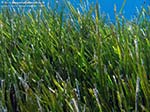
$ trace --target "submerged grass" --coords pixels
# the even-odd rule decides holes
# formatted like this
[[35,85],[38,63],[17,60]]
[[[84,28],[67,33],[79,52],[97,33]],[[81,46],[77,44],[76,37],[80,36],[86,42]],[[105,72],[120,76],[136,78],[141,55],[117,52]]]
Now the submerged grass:
[[125,111],[150,111],[150,75],[150,33],[149,10],[147,11],[143,10],[137,20],[129,21],[123,18],[118,18],[116,15],[117,21],[114,23],[106,23],[104,18],[100,16],[98,5],[90,7],[88,11],[81,11],[77,10],[71,5],[67,3],[68,13],[63,10],[58,13],[55,10],[42,8],[42,9],[32,10],[26,13],[18,13],[14,11],[6,9],[2,10],[0,17],[0,111],[4,111],[15,112],[19,111],[26,112],[32,111],[33,112],[40,111],[38,112],[50,111],[54,112],[69,111],[77,112],[84,111],[82,112]]

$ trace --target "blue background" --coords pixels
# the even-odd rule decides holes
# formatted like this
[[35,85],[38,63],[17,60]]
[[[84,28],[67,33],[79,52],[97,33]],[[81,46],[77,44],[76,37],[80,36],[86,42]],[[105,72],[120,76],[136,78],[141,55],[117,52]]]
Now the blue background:
[[[150,0],[126,0],[126,2],[123,12],[123,16],[124,14],[125,18],[129,19],[133,19],[131,18],[135,15],[137,15],[137,9],[139,9],[140,10],[142,6],[146,7],[146,6],[150,5]],[[110,18],[113,19],[114,19],[114,4],[116,4],[117,10],[118,13],[120,9],[124,0],[97,0],[99,2],[100,6],[100,8],[101,12],[106,14],[109,15]],[[81,0],[68,0],[69,1],[73,4],[76,8],[79,7],[80,3]],[[46,5],[49,2],[52,6],[55,0],[43,0],[43,3],[44,1]],[[96,0],[88,0],[90,2],[88,3],[89,5],[93,3],[94,5],[96,2]],[[59,4],[60,5],[61,5],[63,0],[57,0]],[[23,1],[27,1],[25,0],[14,0],[14,1],[18,2]],[[30,1],[37,1],[35,0],[27,0]],[[6,1],[7,0],[0,0],[2,1]],[[13,0],[8,0],[8,1],[12,1]],[[83,1],[85,0],[82,0]]]

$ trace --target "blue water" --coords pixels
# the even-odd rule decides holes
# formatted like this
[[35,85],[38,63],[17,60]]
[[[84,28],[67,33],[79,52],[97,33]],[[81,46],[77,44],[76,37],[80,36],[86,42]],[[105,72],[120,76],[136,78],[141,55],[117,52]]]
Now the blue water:
[[[106,14],[104,15],[111,17],[109,18],[113,20],[115,18],[114,9],[114,5],[116,5],[116,9],[118,14],[123,4],[124,0],[88,0],[89,2],[89,4],[93,3],[97,3],[95,2],[98,1],[100,6],[100,10],[102,14]],[[128,19],[132,19],[134,16],[138,15],[138,11],[139,11],[143,8],[141,7],[145,7],[145,8],[150,5],[150,0],[126,0],[126,2],[122,12],[123,16]],[[73,4],[76,6],[78,6],[76,2],[76,5],[74,2],[75,0],[71,0],[72,1],[72,5]],[[78,1],[80,0],[76,0],[77,1]]]
[[[93,2],[93,4],[97,3],[95,2],[98,1],[100,6],[100,10],[102,14],[103,13],[107,15],[109,15],[110,19],[114,19],[115,15],[114,17],[114,5],[116,5],[117,10],[118,14],[120,10],[124,1],[125,0],[87,0],[90,1],[86,4],[91,5]],[[149,5],[150,5],[150,0],[126,0],[126,3],[122,12],[122,14],[123,14],[125,18],[130,19],[132,19],[136,14],[137,16],[137,9],[140,10],[143,6],[146,7]],[[68,0],[69,1],[77,8],[81,7],[80,6],[80,2],[81,0]],[[44,1],[46,5],[49,2],[52,6],[55,0],[42,0]],[[63,0],[57,0],[59,5],[61,5]],[[14,1],[16,2],[20,2],[20,1],[22,2],[27,0],[15,0]],[[36,0],[28,0],[29,1],[38,1]],[[11,1],[9,2],[13,1],[13,0],[8,0],[7,1]],[[2,1],[6,1],[6,0],[0,0]],[[83,1],[84,1],[86,0],[82,0]],[[41,1],[43,1],[41,0],[39,0]]]
[[[123,12],[122,12],[125,17],[125,18],[130,19],[132,19],[136,14],[137,16],[137,12],[138,10],[140,11],[142,7],[148,7],[146,6],[150,5],[150,0],[126,0],[126,3],[124,7]],[[109,14],[110,16],[110,18],[114,18],[114,13],[113,8],[114,10],[114,4],[116,4],[117,13],[118,12],[119,12],[122,6],[123,2],[123,0],[99,0],[100,5],[101,7],[101,11],[103,11]]]

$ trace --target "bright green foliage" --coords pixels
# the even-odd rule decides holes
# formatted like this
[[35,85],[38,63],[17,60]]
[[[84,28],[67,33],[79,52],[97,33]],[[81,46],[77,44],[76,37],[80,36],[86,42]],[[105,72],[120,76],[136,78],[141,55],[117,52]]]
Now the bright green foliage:
[[[116,112],[125,111],[129,112],[138,109],[138,111],[146,111],[150,110],[150,75],[150,31],[149,10],[147,11],[143,10],[137,19],[132,21],[128,21],[123,18],[121,18],[116,15],[116,20],[115,24],[104,21],[106,19],[102,17],[99,11],[98,5],[90,7],[88,11],[84,11],[85,6],[81,7],[82,11],[76,10],[73,6],[66,2],[69,13],[67,13],[63,10],[57,13],[55,10],[42,8],[42,9],[31,10],[30,12],[24,13],[19,13],[6,9],[3,10],[0,15],[0,111],[5,111],[14,112],[18,111],[23,112],[64,112],[77,112],[81,111],[86,112],[109,112],[114,111]],[[137,79],[141,80],[139,85]]]

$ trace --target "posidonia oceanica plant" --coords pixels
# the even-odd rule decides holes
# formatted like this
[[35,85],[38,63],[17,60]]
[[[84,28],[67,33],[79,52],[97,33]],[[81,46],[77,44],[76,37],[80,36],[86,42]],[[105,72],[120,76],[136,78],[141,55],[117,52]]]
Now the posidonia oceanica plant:
[[[124,111],[144,111],[148,112],[150,109],[150,81],[150,58],[149,60],[150,52],[150,33],[149,10],[143,10],[134,20],[128,20],[116,14],[116,21],[113,23],[101,15],[98,4],[90,6],[89,7],[83,4],[79,10],[74,7],[69,3],[67,1],[63,10],[57,12],[57,9],[43,7],[35,10],[34,8],[25,12],[19,13],[14,10],[11,10],[4,8],[0,14],[0,111],[13,112],[34,112],[38,111],[43,112],[47,111],[56,112],[77,112],[81,111],[86,112],[94,112],[101,111],[99,112]],[[83,9],[88,7],[88,11]]]

